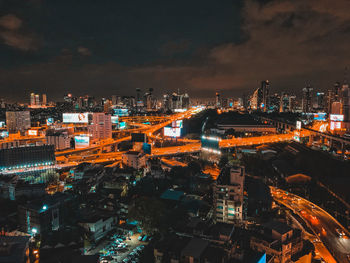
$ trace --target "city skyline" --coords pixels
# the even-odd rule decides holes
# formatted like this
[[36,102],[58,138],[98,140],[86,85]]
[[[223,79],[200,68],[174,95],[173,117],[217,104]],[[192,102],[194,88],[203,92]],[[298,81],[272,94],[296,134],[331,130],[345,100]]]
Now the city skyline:
[[19,100],[17,94],[24,94],[25,98],[32,92],[47,94],[50,99],[58,100],[64,93],[100,95],[102,90],[105,96],[118,95],[135,95],[137,87],[145,91],[152,87],[156,96],[168,91],[188,92],[191,97],[210,97],[216,92],[231,96],[239,96],[244,92],[250,92],[259,86],[260,80],[269,79],[271,83],[271,90],[278,92],[285,91],[299,93],[308,82],[314,89],[325,91],[336,81],[343,81],[348,59],[346,48],[349,43],[348,24],[350,17],[346,9],[347,0],[340,0],[335,3],[328,1],[278,1],[222,1],[216,4],[210,1],[192,2],[179,1],[175,3],[157,2],[145,4],[140,1],[136,3],[120,3],[107,1],[96,4],[92,1],[85,1],[81,5],[63,1],[58,2],[37,0],[24,3],[20,1],[2,1],[0,19],[0,59],[0,86],[1,96],[11,101]]

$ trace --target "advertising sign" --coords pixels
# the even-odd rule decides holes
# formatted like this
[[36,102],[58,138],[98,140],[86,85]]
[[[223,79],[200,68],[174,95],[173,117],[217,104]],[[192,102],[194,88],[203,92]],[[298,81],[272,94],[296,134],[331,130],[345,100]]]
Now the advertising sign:
[[0,131],[0,137],[5,138],[9,136],[9,132],[7,131]]
[[218,150],[219,148],[219,146],[220,138],[218,137],[202,136],[201,139],[201,148],[212,149],[214,149]]
[[181,128],[165,127],[164,128],[164,136],[173,137],[180,137],[181,135]]
[[75,149],[77,149],[89,147],[89,145],[90,137],[86,135],[79,135],[74,137],[75,141]]
[[117,124],[119,120],[119,116],[111,116],[111,120],[112,124]]
[[49,126],[53,124],[54,123],[54,119],[52,118],[47,118],[46,122],[47,126]]
[[152,149],[151,144],[145,143],[143,143],[143,147],[142,148],[144,153],[147,154],[151,154],[151,147]]
[[119,129],[125,129],[126,127],[126,122],[119,122]]
[[344,121],[344,115],[338,114],[330,114],[330,120],[335,122],[339,122]]
[[341,122],[337,122],[331,121],[330,126],[330,130],[332,131],[336,130],[340,130],[341,128]]
[[6,127],[5,126],[5,122],[4,121],[0,121],[0,128]]
[[326,116],[327,114],[323,112],[320,112],[312,114],[314,115],[314,120],[322,121],[326,121]]
[[114,109],[114,115],[116,116],[120,116],[120,117],[124,116],[128,116],[129,115],[128,110],[129,109]]
[[38,130],[28,130],[28,136],[38,136]]
[[301,123],[302,125],[301,121],[296,121],[296,129],[299,130],[301,129]]
[[89,113],[63,113],[63,123],[88,123],[88,117]]

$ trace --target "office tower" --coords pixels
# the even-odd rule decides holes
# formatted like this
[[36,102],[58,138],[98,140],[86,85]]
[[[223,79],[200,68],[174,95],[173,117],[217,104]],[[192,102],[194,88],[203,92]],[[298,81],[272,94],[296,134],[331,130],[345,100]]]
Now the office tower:
[[216,97],[215,106],[218,108],[222,107],[221,106],[220,93],[216,92]]
[[259,88],[255,90],[252,96],[251,101],[251,109],[254,110],[258,110],[260,109],[261,101],[261,95],[260,97],[261,89]]
[[40,95],[39,94],[35,94],[35,106],[40,106]]
[[108,100],[105,100],[103,105],[104,109],[105,114],[106,113],[109,113],[112,109],[112,105],[111,101],[107,99]]
[[31,106],[35,105],[35,93],[31,93],[30,96],[30,104]]
[[171,106],[171,102],[168,94],[164,94],[163,97],[163,105],[162,105],[164,110],[166,111],[170,110]]
[[294,112],[296,108],[296,96],[290,96],[289,99],[289,110],[290,112]]
[[64,130],[63,131],[49,130],[48,130],[46,134],[46,141],[47,145],[54,145],[56,151],[57,150],[62,150],[71,148],[71,137],[69,136],[69,132]]
[[278,112],[280,108],[280,101],[281,99],[279,95],[278,94],[274,94],[274,95],[268,97],[268,101],[269,101],[268,105],[270,106],[266,107],[265,106],[266,111]]
[[7,112],[6,113],[6,122],[9,133],[17,133],[18,131],[23,132],[31,127],[30,111],[9,111]]
[[226,167],[222,170],[213,187],[215,216],[217,222],[231,223],[231,224],[238,220],[242,220],[244,212],[243,209],[243,197],[244,187],[245,171],[244,167],[240,166],[234,166],[232,167]]
[[316,95],[316,103],[317,103],[316,107],[318,111],[324,111],[325,107],[325,94],[322,92],[317,92]]
[[190,99],[188,94],[186,92],[183,96],[182,101],[182,108],[185,109],[189,109],[190,105]]
[[266,81],[262,81],[261,84],[262,101],[261,106],[261,110],[265,112],[268,110],[269,106],[269,82],[267,79]]
[[313,112],[312,111],[312,105],[311,103],[312,99],[312,95],[311,93],[313,89],[308,85],[303,89],[302,104],[302,112],[307,113]]
[[46,94],[42,94],[42,105],[45,106],[47,105],[47,98]]
[[332,104],[335,100],[334,90],[329,89],[328,91],[327,102],[327,113],[329,113],[329,115],[332,111]]
[[111,116],[110,114],[100,113],[92,113],[92,120],[90,125],[89,126],[89,132],[91,136],[92,140],[95,140],[112,138],[112,127]]
[[349,130],[350,128],[350,91],[349,86],[346,82],[342,85],[341,94],[341,98],[340,100],[342,105],[341,112],[344,116],[344,125],[347,130]]
[[340,82],[335,82],[333,90],[334,92],[334,101],[339,101],[340,99],[341,87]]
[[288,112],[289,110],[290,96],[286,93],[282,93],[280,99],[280,107],[279,112]]
[[116,95],[112,95],[112,105],[116,105],[117,103],[117,96]]
[[140,92],[141,94],[141,89],[140,88],[136,88],[136,101],[140,101],[141,99]]

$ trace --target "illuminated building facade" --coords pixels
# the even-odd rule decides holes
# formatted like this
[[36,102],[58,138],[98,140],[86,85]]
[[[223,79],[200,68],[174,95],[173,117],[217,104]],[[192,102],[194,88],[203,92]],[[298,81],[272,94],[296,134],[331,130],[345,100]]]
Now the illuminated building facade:
[[244,212],[243,209],[243,194],[244,190],[245,168],[241,166],[235,166],[231,167],[225,167],[221,172],[214,185],[213,193],[214,195],[214,200],[215,218],[216,222],[221,222],[228,223],[232,224],[238,220],[242,220]]
[[17,133],[18,131],[23,132],[31,127],[30,111],[9,111],[7,112],[6,113],[6,122],[9,133]]
[[308,86],[303,89],[302,104],[302,112],[307,113],[313,112],[312,111],[312,102],[311,104],[312,99],[312,95],[311,93],[313,89],[309,86]]
[[91,135],[92,140],[105,139],[112,138],[112,127],[111,116],[110,114],[100,113],[92,113],[92,120],[90,125],[89,126],[89,131]]

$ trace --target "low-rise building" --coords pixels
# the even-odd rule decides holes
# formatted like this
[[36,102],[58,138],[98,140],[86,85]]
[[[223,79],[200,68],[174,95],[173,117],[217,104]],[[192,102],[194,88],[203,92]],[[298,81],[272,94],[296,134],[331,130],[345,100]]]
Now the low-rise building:
[[122,163],[128,167],[131,167],[137,170],[145,167],[146,164],[145,155],[144,153],[136,151],[128,151],[122,155]]
[[80,225],[85,228],[88,232],[90,232],[92,238],[96,241],[100,240],[102,238],[117,225],[118,221],[117,220],[117,216],[115,216],[99,215],[96,214],[92,216],[91,217],[81,221],[79,224]]

